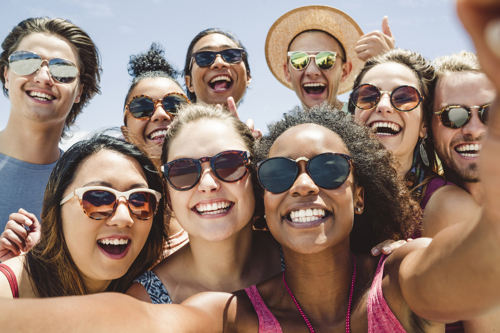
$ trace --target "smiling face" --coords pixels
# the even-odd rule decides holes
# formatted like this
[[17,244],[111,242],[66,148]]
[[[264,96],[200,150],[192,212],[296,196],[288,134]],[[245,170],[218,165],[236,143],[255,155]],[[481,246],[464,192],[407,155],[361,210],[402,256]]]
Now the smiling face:
[[[478,109],[473,107],[470,121],[463,127],[456,129],[445,127],[441,122],[438,115],[432,115],[432,128],[436,152],[442,162],[446,177],[457,183],[479,181],[477,163],[481,146],[487,127],[479,118]],[[489,80],[484,74],[466,71],[464,72],[452,73],[442,76],[437,82],[433,111],[436,112],[450,105],[459,105],[467,107],[480,106],[493,102],[496,96],[494,88]]]
[[[377,106],[369,110],[355,109],[355,116],[358,121],[363,124],[374,129],[378,138],[380,139],[387,149],[394,153],[402,165],[401,173],[406,174],[409,170],[412,164],[413,152],[417,144],[419,139],[425,137],[426,129],[423,118],[422,103],[416,108],[408,112],[401,112],[393,108],[391,103],[389,94],[383,94]],[[414,87],[421,92],[419,82],[414,72],[407,67],[393,62],[389,62],[378,65],[367,71],[359,85],[367,83],[377,86],[382,91],[387,91],[391,92],[396,88],[403,85],[408,85]]]
[[[151,118],[143,120],[135,118],[127,111],[125,117],[126,126],[128,129],[132,143],[144,146],[151,157],[158,158],[161,154],[162,146],[166,132],[174,118],[162,108],[161,104],[157,104],[155,111]],[[167,93],[175,92],[185,94],[180,86],[172,80],[167,78],[147,78],[142,80],[132,89],[127,97],[128,102],[134,97],[140,95],[146,95],[155,100],[161,100]]]
[[344,64],[339,56],[345,59],[341,46],[338,41],[328,34],[320,31],[308,31],[297,36],[290,45],[289,51],[332,51],[337,52],[337,58],[333,68],[322,70],[318,68],[313,57],[307,67],[303,70],[296,70],[290,64],[288,59],[286,64],[284,64],[284,72],[286,80],[291,83],[294,90],[304,106],[308,108],[321,104],[325,101],[336,106],[339,84],[347,79],[350,73],[352,65],[348,62]]
[[[102,292],[112,280],[122,277],[128,270],[142,249],[148,237],[153,219],[141,220],[131,216],[124,198],[120,198],[115,212],[111,217],[100,220],[91,219],[83,211],[77,196],[75,196],[61,206],[62,225],[65,242],[72,258],[91,292]],[[64,193],[63,198],[72,193],[76,189],[88,186],[106,186],[122,192],[137,188],[148,188],[147,181],[141,167],[137,161],[130,157],[108,150],[102,150],[82,161],[73,180]],[[122,245],[111,245],[116,242]]]
[[[255,199],[251,180],[248,172],[241,180],[231,183],[224,182],[216,177],[210,167],[210,163],[206,162],[202,164],[202,170],[200,180],[192,189],[185,191],[177,191],[169,185],[168,190],[172,208],[177,220],[190,236],[190,239],[199,238],[211,241],[220,241],[236,235],[244,228],[250,228],[255,206]],[[218,120],[202,119],[186,124],[170,144],[169,154],[167,162],[181,158],[190,158],[197,159],[208,156],[213,156],[221,152],[229,150],[239,150],[244,151],[248,149],[241,137],[229,122]]]
[[[355,206],[363,206],[363,188],[355,186],[352,171],[344,183],[340,187],[330,190],[324,189],[316,185],[306,171],[306,161],[298,162],[299,174],[291,188],[283,193],[275,194],[265,191],[264,199],[267,223],[270,230],[276,240],[284,246],[300,253],[315,253],[335,245],[349,246],[349,235],[353,225],[354,211]],[[311,124],[303,124],[291,128],[284,132],[275,142],[270,150],[269,157],[287,157],[295,160],[300,157],[305,157],[309,159],[319,154],[328,152],[349,153],[344,143],[337,134],[322,126]],[[313,216],[313,221],[305,222],[296,216],[303,214],[308,215],[308,209]]]
[[[27,119],[38,123],[63,124],[74,103],[78,103],[82,92],[82,86],[79,78],[70,83],[60,83],[51,77],[47,64],[45,61],[42,67],[35,73],[28,75],[18,75],[7,67],[3,74],[5,78],[5,86],[9,91],[9,98],[11,102],[11,115],[16,121],[21,123]],[[42,33],[33,33],[23,38],[16,50],[29,51],[39,54],[44,61],[53,58],[62,58],[70,61],[78,66],[78,58],[77,53],[73,46],[61,37]]]
[[[225,61],[219,54],[213,63],[207,67],[200,67],[193,59],[191,65],[191,74],[185,77],[187,89],[196,94],[197,100],[209,104],[227,104],[227,98],[232,96],[237,104],[241,101],[251,80],[251,78],[243,61],[235,64],[231,64]],[[201,38],[193,47],[193,54],[200,51],[220,51],[231,48],[240,48],[235,42],[222,34],[213,33]]]

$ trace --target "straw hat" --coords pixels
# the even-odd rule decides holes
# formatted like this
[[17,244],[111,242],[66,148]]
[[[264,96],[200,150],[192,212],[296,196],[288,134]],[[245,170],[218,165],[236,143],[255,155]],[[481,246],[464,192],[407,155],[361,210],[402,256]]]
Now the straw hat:
[[313,5],[296,8],[283,15],[273,24],[268,33],[265,46],[265,53],[268,66],[275,77],[283,84],[293,90],[291,83],[285,80],[283,69],[283,65],[287,60],[287,54],[289,45],[295,36],[304,31],[311,30],[322,30],[332,35],[341,43],[345,50],[347,59],[352,62],[353,68],[351,73],[346,81],[340,83],[338,94],[342,94],[351,90],[356,76],[364,65],[364,62],[358,58],[354,49],[357,42],[363,34],[362,30],[352,18],[342,11],[332,7],[321,5]]

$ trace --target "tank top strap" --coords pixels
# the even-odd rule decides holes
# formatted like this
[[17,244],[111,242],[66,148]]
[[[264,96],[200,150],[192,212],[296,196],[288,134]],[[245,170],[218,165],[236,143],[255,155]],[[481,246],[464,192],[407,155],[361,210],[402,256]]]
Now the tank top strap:
[[259,333],[282,333],[282,330],[280,324],[265,304],[257,289],[256,285],[253,285],[245,289],[245,293],[246,292],[257,314],[259,322]]
[[19,294],[18,285],[16,277],[14,273],[9,266],[8,266],[4,264],[0,263],[0,272],[4,274],[9,282],[13,298],[19,298]]

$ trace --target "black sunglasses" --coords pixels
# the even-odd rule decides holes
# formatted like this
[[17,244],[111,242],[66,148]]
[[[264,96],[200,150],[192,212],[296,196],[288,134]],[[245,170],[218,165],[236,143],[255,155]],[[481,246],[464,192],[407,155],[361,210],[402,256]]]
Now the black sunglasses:
[[[235,64],[241,62],[244,54],[246,54],[244,50],[240,48],[232,48],[219,51],[202,51],[194,53],[192,57],[198,66],[203,67],[207,67],[213,64],[217,56],[217,55],[221,55],[224,61],[231,64]],[[191,71],[192,65],[192,60],[189,68]]]
[[144,120],[148,119],[152,117],[155,111],[157,105],[160,104],[167,113],[171,116],[177,116],[177,108],[182,105],[191,103],[189,99],[182,93],[173,92],[165,95],[162,99],[156,100],[147,95],[141,95],[135,96],[127,103],[125,107],[131,114],[135,118],[140,120]]
[[307,161],[307,172],[316,185],[322,188],[329,189],[333,189],[337,188],[343,184],[349,176],[351,167],[351,156],[339,153],[322,153],[310,159],[303,157],[295,160],[285,157],[275,157],[264,160],[258,163],[257,168],[257,174],[259,182],[264,189],[272,193],[281,193],[290,189],[300,173],[297,163],[302,160]]
[[434,113],[438,115],[443,125],[449,128],[456,129],[460,128],[464,126],[470,121],[471,117],[471,108],[477,108],[480,120],[483,124],[487,125],[489,116],[490,103],[482,106],[475,106],[467,107],[458,105],[454,106],[448,106]]

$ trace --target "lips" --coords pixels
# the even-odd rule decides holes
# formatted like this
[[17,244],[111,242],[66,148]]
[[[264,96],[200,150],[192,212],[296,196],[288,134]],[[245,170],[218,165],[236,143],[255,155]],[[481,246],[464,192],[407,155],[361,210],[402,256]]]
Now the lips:
[[319,95],[323,93],[326,89],[326,85],[322,83],[316,82],[312,83],[306,83],[302,85],[303,88],[307,94],[314,95]]
[[327,210],[320,208],[303,208],[299,209],[295,209],[284,215],[283,219],[287,224],[295,228],[313,228],[318,226],[328,219],[333,213]]
[[201,203],[192,208],[194,212],[201,216],[213,216],[221,214],[225,214],[229,212],[232,207],[234,206],[234,202],[226,200],[219,201],[210,203]]
[[125,238],[107,238],[103,239],[100,239],[96,242],[102,252],[109,257],[113,259],[121,259],[126,255],[131,244],[131,239]]
[[400,133],[402,129],[401,126],[395,123],[391,122],[376,121],[369,124],[370,129],[371,127],[377,135],[386,136],[392,136],[396,135]]
[[31,97],[39,101],[45,102],[49,102],[54,100],[57,98],[53,95],[48,93],[38,92],[40,91],[34,91],[28,90],[26,93]]
[[162,129],[158,129],[152,132],[148,135],[147,136],[148,139],[153,140],[160,140],[163,142],[167,132],[167,129],[163,128]]
[[228,90],[232,87],[233,83],[233,81],[229,76],[225,75],[218,75],[210,80],[209,85],[214,91],[219,92],[224,92]]
[[477,158],[479,155],[480,151],[482,147],[482,144],[478,143],[466,143],[458,145],[453,149],[458,153],[458,154],[464,157],[469,158]]

